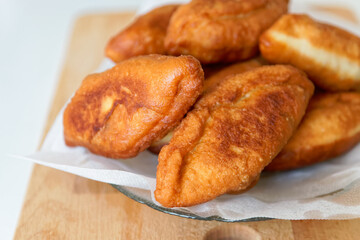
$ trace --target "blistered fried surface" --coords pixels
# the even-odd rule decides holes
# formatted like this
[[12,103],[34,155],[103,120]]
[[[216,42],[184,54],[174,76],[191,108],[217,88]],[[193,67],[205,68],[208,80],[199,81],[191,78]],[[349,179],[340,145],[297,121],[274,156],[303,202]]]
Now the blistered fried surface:
[[273,159],[286,143],[293,133],[304,114],[308,102],[314,90],[313,84],[306,78],[305,74],[290,66],[277,65],[260,67],[229,78],[222,82],[216,90],[202,97],[195,105],[193,110],[189,112],[174,133],[169,145],[162,148],[159,157],[159,163],[157,171],[157,182],[155,197],[158,202],[167,207],[175,207],[190,206],[208,201],[222,194],[229,192],[237,192],[247,188],[253,183],[267,164]]
[[129,26],[124,30],[120,32],[115,36],[111,38],[106,47],[105,52],[106,56],[113,60],[115,63],[135,56],[153,54],[165,54],[164,41],[167,27],[171,16],[179,5],[164,5],[166,6],[159,7],[139,17]]
[[198,59],[203,63],[232,62],[247,59],[256,55],[258,48],[258,41],[260,34],[279,18],[283,14],[287,12],[288,0],[241,0],[237,1],[229,0],[194,0],[187,4],[183,5],[179,7],[172,17],[169,24],[165,40],[165,46],[168,52],[173,55],[188,54],[192,55]]
[[199,62],[191,56],[172,57],[157,55],[151,55],[133,58],[122,62],[111,69],[101,73],[89,75],[84,80],[65,110],[63,118],[65,141],[68,146],[84,146],[94,153],[113,158],[126,158],[135,156],[146,148],[156,139],[160,139],[170,130],[178,124],[188,110],[192,106],[202,90],[203,80],[203,72]]
[[316,85],[326,90],[335,91],[360,90],[360,38],[339,28],[318,22],[305,15],[288,14],[282,17],[269,29],[260,37],[260,49],[262,54],[265,59],[272,63],[290,64],[299,68],[306,72],[310,79],[314,81]]
[[360,93],[349,93],[325,94],[320,94],[311,99],[309,106],[303,120],[298,129],[288,143],[279,154],[265,169],[271,171],[282,170],[288,170],[306,166],[320,162],[340,155],[352,148],[360,141]]
[[[266,64],[264,60],[260,58],[256,58],[248,61],[236,63],[220,68],[216,65],[210,77],[205,79],[204,84],[203,90],[201,95],[204,95],[211,91],[213,91],[216,87],[218,85],[224,80],[228,77],[232,75],[242,73],[244,72]],[[159,154],[163,146],[168,145],[173,135],[173,131],[170,131],[165,137],[160,140],[153,142],[149,148],[149,152],[150,151],[155,154]]]

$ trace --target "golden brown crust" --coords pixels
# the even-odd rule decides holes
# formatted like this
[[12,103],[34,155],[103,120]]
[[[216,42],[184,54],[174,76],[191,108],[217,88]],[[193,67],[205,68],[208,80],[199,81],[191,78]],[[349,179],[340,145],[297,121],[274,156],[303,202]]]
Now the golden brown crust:
[[319,94],[312,98],[310,102],[306,113],[298,129],[288,143],[279,154],[265,169],[271,171],[288,170],[306,166],[320,162],[340,155],[352,148],[360,141],[360,93],[349,93],[327,94]]
[[[209,78],[205,79],[204,84],[203,91],[201,95],[204,95],[211,91],[213,91],[216,87],[218,85],[224,80],[228,77],[232,75],[242,73],[244,72],[266,64],[266,63],[263,59],[259,57],[254,59],[225,66],[220,67],[216,66]],[[160,140],[156,141],[152,143],[148,150],[155,154],[159,154],[162,148],[169,143],[173,134],[173,131],[170,131],[165,137]]]
[[261,33],[287,11],[288,0],[242,0],[238,1],[228,0],[193,0],[190,3],[180,6],[171,18],[165,39],[165,47],[169,53],[173,55],[188,54],[192,55],[205,64],[221,62],[232,62],[247,59],[256,55],[258,48],[258,39]]
[[203,73],[200,63],[194,58],[190,56],[175,57],[156,55],[150,55],[133,58],[122,62],[111,69],[101,73],[88,75],[65,110],[63,119],[65,139],[66,144],[70,146],[84,146],[94,153],[113,158],[126,158],[135,156],[146,148],[156,139],[162,138],[166,133],[177,125],[198,97],[202,90],[203,80]]
[[246,189],[259,175],[263,169],[283,147],[291,136],[305,112],[306,107],[314,89],[313,84],[307,79],[305,74],[290,66],[277,65],[260,67],[226,79],[215,90],[201,98],[183,120],[175,132],[169,144],[160,151],[157,173],[157,182],[155,197],[158,202],[167,207],[190,206],[208,201],[222,194]]
[[135,56],[153,54],[165,54],[164,41],[167,27],[171,16],[175,11],[179,5],[164,5],[166,6],[159,7],[139,17],[129,26],[124,30],[120,32],[115,36],[111,38],[106,47],[105,52],[106,56],[113,60],[115,63]]
[[248,191],[254,187],[258,182],[260,178],[260,174],[259,174],[256,179],[251,182],[247,187],[247,188],[236,191],[231,191],[227,192],[227,194],[238,195],[238,194],[242,194]]
[[260,50],[264,58],[272,63],[290,64],[299,68],[306,72],[311,80],[312,80],[320,87],[326,90],[335,91],[360,90],[360,38],[339,28],[318,22],[305,15],[288,14],[283,16],[270,28],[260,37]]

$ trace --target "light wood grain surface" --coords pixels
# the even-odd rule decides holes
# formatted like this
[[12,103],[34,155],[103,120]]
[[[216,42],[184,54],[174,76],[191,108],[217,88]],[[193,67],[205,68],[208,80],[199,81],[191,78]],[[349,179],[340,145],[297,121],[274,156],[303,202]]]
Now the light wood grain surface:
[[[243,223],[226,223],[192,220],[164,214],[132,200],[123,195],[108,184],[97,182],[42,166],[36,165],[34,168],[15,235],[15,239],[208,239],[335,239],[360,239],[360,219],[337,221],[297,221],[277,220]],[[125,26],[133,17],[133,13],[121,13],[117,14],[102,14],[81,16],[75,23],[66,59],[45,129],[44,134],[48,131],[56,116],[63,105],[70,96],[78,87],[84,77],[95,70],[103,58],[103,49],[109,37]],[[238,237],[229,236],[232,234]]]

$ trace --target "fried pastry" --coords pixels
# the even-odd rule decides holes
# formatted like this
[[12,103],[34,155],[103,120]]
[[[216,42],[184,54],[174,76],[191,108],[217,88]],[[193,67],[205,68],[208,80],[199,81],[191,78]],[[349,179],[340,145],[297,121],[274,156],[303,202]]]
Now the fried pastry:
[[[201,95],[206,95],[209,91],[213,91],[218,84],[231,75],[238,74],[261,66],[265,64],[264,60],[260,58],[256,58],[248,61],[236,63],[222,68],[223,69],[216,67],[216,73],[212,73],[209,78],[205,79],[203,91]],[[153,142],[150,146],[148,150],[155,154],[159,154],[161,148],[169,143],[173,135],[173,131],[170,131],[165,137],[160,140]]]
[[290,64],[306,72],[311,80],[318,86],[329,91],[337,91],[360,90],[360,38],[339,28],[318,22],[305,15],[288,14],[282,17],[260,37],[260,50],[264,58],[272,63]]
[[260,174],[259,174],[256,179],[251,182],[245,189],[243,189],[236,191],[231,191],[227,192],[227,194],[238,195],[238,194],[242,194],[248,191],[254,187],[258,182],[260,178]]
[[288,143],[278,155],[265,169],[269,171],[274,171],[295,169],[317,163],[340,155],[352,148],[360,141],[360,93],[350,92],[345,93],[320,94],[311,99],[306,113],[299,127]]
[[166,133],[177,125],[201,93],[203,84],[203,72],[199,61],[191,56],[176,57],[157,55],[149,55],[137,57],[121,62],[111,69],[104,72],[90,75],[86,77],[65,110],[63,118],[65,141],[68,146],[84,146],[94,153],[113,158],[126,158],[133,157],[148,147],[154,140],[162,138]]
[[309,81],[304,73],[290,66],[279,65],[275,66],[264,66],[227,78],[213,91],[205,95],[194,105],[194,109],[188,113],[174,133],[169,145],[163,147],[159,155],[159,162],[157,170],[157,181],[155,197],[158,202],[167,207],[184,207],[202,203],[211,200],[224,193],[237,192],[247,188],[256,180],[263,169],[277,154],[287,142],[293,133],[304,114],[306,107],[314,89],[313,84]]
[[214,90],[216,87],[218,85],[229,76],[245,72],[261,66],[265,65],[266,63],[261,57],[253,59],[247,61],[235,63],[225,67],[222,69],[213,74],[208,78],[205,79],[204,83],[204,87],[202,95]]
[[190,3],[180,6],[171,18],[165,39],[165,47],[169,54],[175,55],[188,54],[192,55],[197,58],[200,62],[205,64],[223,62],[233,62],[250,58],[256,55],[258,51],[258,40],[261,33],[269,27],[283,14],[287,12],[288,0],[241,0],[237,1],[229,0],[193,0]]
[[118,62],[135,56],[153,54],[165,54],[164,41],[167,27],[171,16],[178,6],[179,5],[164,5],[166,6],[159,7],[137,18],[132,24],[112,38],[108,43],[105,50],[105,55],[115,62]]

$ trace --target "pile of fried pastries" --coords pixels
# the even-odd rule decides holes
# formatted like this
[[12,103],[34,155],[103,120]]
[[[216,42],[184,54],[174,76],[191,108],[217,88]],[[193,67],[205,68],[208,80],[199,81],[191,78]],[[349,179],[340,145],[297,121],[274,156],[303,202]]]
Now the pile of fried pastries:
[[195,0],[183,5],[168,5],[157,8],[139,17],[125,29],[109,40],[104,53],[117,64],[113,68],[101,73],[92,74],[86,77],[66,108],[63,117],[65,141],[68,146],[83,146],[93,153],[115,159],[131,158],[147,149],[158,155],[155,198],[162,205],[168,207],[183,207],[204,203],[226,193],[241,193],[255,185],[262,171],[284,171],[307,166],[336,157],[350,150],[360,141],[360,38],[340,28],[319,22],[306,15],[288,14],[288,0]]

